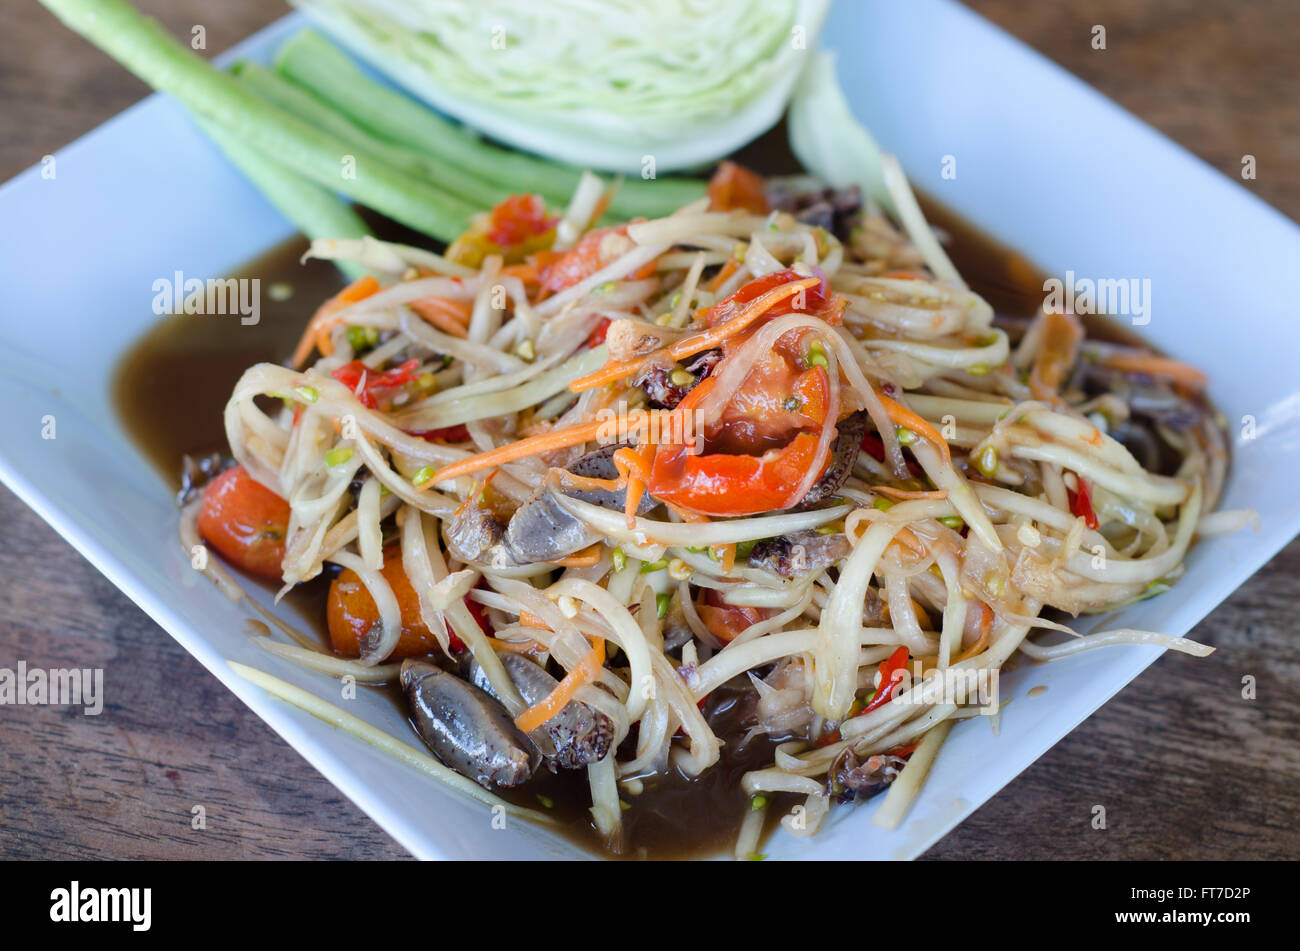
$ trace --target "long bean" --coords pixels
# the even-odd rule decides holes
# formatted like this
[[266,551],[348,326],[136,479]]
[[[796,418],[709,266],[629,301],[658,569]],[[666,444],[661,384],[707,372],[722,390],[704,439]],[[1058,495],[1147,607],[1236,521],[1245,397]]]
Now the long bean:
[[164,30],[157,22],[140,14],[123,0],[40,0],[66,24],[156,89],[173,95],[193,111],[207,116],[233,136],[324,186],[342,192],[358,202],[440,240],[451,241],[463,230],[476,206],[390,166],[381,159],[345,142],[254,96],[229,75],[214,68]]
[[[371,234],[370,229],[351,207],[327,189],[300,176],[237,139],[222,127],[206,117],[196,115],[196,122],[238,169],[263,193],[266,198],[310,240],[321,238],[359,238]],[[335,266],[352,281],[370,272],[354,261],[335,261]]]
[[429,182],[481,209],[489,208],[512,194],[509,182],[490,183],[436,158],[401,145],[382,140],[359,126],[306,89],[278,73],[251,62],[238,63],[232,71],[239,81],[258,96],[354,146],[385,161],[394,168]]
[[[286,77],[308,89],[378,137],[429,154],[486,180],[504,183],[512,191],[536,191],[555,204],[566,204],[578,182],[580,171],[547,160],[493,146],[408,97],[367,78],[344,53],[314,31],[306,30],[285,41],[276,59],[276,68]],[[661,217],[704,195],[703,183],[692,179],[668,178],[651,180],[626,180],[611,203],[610,212],[619,217]]]

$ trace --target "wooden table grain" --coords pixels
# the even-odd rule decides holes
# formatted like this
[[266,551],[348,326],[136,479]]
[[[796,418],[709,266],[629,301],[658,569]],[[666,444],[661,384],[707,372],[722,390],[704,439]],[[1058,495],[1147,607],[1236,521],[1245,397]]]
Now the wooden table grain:
[[[402,858],[406,854],[14,496],[0,488],[0,666],[97,667],[105,669],[107,705],[98,718],[49,707],[0,707],[0,856],[7,858]],[[1300,668],[1295,649],[1300,543],[1291,544],[1192,632],[1219,650],[1205,661],[1167,654],[928,853],[929,858],[1207,859],[1296,857],[1300,850],[1300,763],[1295,734],[1300,702]],[[1300,81],[1293,41],[1300,33],[1300,6],[1289,0],[1082,0],[1074,3],[970,0],[970,5],[1229,175],[1238,175],[1243,154],[1255,155],[1259,176],[1247,186],[1291,218],[1300,218]],[[0,52],[0,180],[7,179],[144,96],[146,88],[30,2],[8,9]],[[209,52],[222,50],[284,13],[282,6],[262,0],[137,0],[179,36],[202,24]],[[1248,674],[1258,683],[1256,700],[1241,699],[1241,681]],[[1095,805],[1106,806],[1107,829],[1092,828]],[[1093,49],[1094,26],[1106,27],[1106,49]],[[193,807],[204,807],[205,829],[192,828]],[[1206,240],[1232,240],[1206,223]],[[1056,118],[1061,134],[1074,134],[1067,117]]]

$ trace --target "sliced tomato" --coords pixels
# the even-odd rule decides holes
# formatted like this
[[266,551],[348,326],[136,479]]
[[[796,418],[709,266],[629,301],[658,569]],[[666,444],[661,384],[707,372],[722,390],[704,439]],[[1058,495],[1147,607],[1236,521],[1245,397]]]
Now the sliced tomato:
[[684,447],[664,447],[656,455],[648,489],[653,496],[671,504],[705,515],[721,517],[743,516],[789,508],[800,500],[794,493],[806,473],[816,462],[818,437],[810,433],[800,433],[785,447],[768,451],[761,456],[723,453],[693,455]]
[[[661,445],[655,457],[647,490],[657,498],[692,512],[713,516],[742,516],[790,508],[800,500],[795,494],[811,469],[820,477],[830,461],[829,454],[819,451],[820,431],[832,411],[829,374],[822,365],[810,366],[805,338],[813,331],[796,329],[782,335],[773,346],[748,365],[735,392],[730,393],[720,412],[708,421],[699,446]],[[723,344],[724,359],[679,404],[673,412],[683,419],[676,432],[695,432],[690,415],[743,352],[744,338],[733,338]],[[773,288],[801,277],[788,269],[750,282],[709,311],[707,322],[715,326]],[[824,277],[820,284],[808,289],[804,300],[785,300],[769,313],[777,315],[797,311],[839,318]]]
[[829,376],[821,366],[801,371],[792,359],[778,349],[769,352],[756,364],[725,408],[720,418],[721,428],[709,442],[709,448],[737,452],[758,453],[788,442],[791,432],[820,427],[826,415],[829,398]]
[[200,506],[198,528],[200,535],[227,560],[240,569],[256,576],[272,579],[281,578],[290,510],[287,502],[258,482],[240,465],[219,474],[205,489]]
[[754,624],[774,616],[777,612],[773,609],[732,605],[724,600],[721,593],[715,589],[705,588],[702,601],[697,607],[700,618],[711,633],[726,644]]
[[545,250],[553,244],[558,217],[548,214],[544,200],[538,195],[525,194],[507,197],[487,214],[480,217],[448,247],[446,255],[452,261],[472,267],[480,267],[485,257],[491,254],[501,254],[506,265],[515,265],[525,260],[530,254]]
[[[333,648],[339,654],[350,657],[360,656],[360,642],[380,620],[379,611],[373,599],[357,574],[346,568],[330,585],[327,602],[327,625]],[[437,639],[421,619],[418,597],[402,566],[400,548],[394,544],[383,551],[384,563],[381,574],[391,587],[399,605],[402,628],[400,639],[389,659],[396,659],[425,655],[440,650]],[[452,633],[449,643],[455,653],[464,650],[464,644]]]
[[709,182],[708,191],[711,211],[724,211],[742,209],[757,214],[765,214],[769,209],[764,190],[764,181],[762,177],[748,168],[728,160],[721,162]]
[[489,216],[487,235],[490,240],[500,247],[514,247],[525,243],[555,228],[559,220],[557,216],[549,215],[541,195],[524,194],[509,197],[493,208]]
[[[832,325],[839,323],[843,300],[832,295],[828,281],[819,268],[813,268],[813,275],[820,278],[819,284],[778,303],[765,313],[763,319],[767,320],[793,313],[805,314],[817,317]],[[750,281],[710,308],[704,318],[707,325],[713,327],[735,316],[749,303],[775,288],[793,281],[803,280],[808,276],[787,268]]]
[[[633,243],[627,235],[627,225],[591,230],[570,251],[557,255],[551,254],[538,256],[540,286],[547,291],[556,292],[578,283],[596,273],[632,249]],[[654,274],[655,262],[649,262],[631,277],[638,279]]]

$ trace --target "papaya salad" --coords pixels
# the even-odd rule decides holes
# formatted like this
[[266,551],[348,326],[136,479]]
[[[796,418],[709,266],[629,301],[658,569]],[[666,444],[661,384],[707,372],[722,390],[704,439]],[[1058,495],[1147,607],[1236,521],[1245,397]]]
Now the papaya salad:
[[[882,795],[873,820],[889,828],[901,822],[954,723],[992,710],[926,689],[930,671],[990,671],[1116,644],[1151,643],[1202,656],[1211,650],[1186,639],[1131,628],[1075,635],[1065,616],[1105,612],[1167,589],[1196,535],[1238,527],[1242,513],[1212,513],[1226,474],[1227,448],[1196,369],[1143,348],[1091,338],[1077,315],[1044,309],[1031,319],[1004,318],[961,280],[891,157],[882,166],[895,216],[860,194],[802,177],[768,179],[724,161],[703,198],[657,220],[608,221],[611,190],[588,173],[564,209],[524,193],[484,213],[442,254],[370,238],[314,240],[308,253],[368,272],[315,311],[288,363],[249,366],[230,396],[223,419],[232,459],[192,468],[179,531],[186,549],[208,545],[239,570],[289,589],[328,577],[328,645],[277,620],[284,637],[253,636],[260,647],[318,672],[367,684],[400,684],[412,728],[432,756],[274,678],[241,668],[261,684],[485,802],[538,816],[509,794],[552,772],[576,773],[585,814],[612,853],[630,847],[622,832],[643,791],[661,777],[706,778],[728,748],[766,742],[769,755],[741,775],[736,856],[754,856],[769,817],[797,836],[815,833],[835,804]],[[202,569],[233,599],[243,589],[214,557]]]

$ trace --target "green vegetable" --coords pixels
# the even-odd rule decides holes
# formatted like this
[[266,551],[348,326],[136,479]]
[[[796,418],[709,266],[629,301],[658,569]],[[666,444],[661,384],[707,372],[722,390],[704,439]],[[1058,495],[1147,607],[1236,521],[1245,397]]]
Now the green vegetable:
[[918,437],[916,433],[910,429],[901,426],[896,428],[895,435],[899,444],[903,446],[907,446],[916,442]]
[[805,361],[806,365],[810,368],[815,366],[828,367],[828,361],[821,341],[813,341],[810,345]]
[[827,4],[779,0],[712,0],[708,3],[513,3],[377,2],[373,0],[299,0],[299,5],[402,77],[403,83],[428,98],[448,97],[539,128],[569,129],[624,146],[625,150],[654,154],[659,143],[690,137],[736,115],[802,65],[804,44],[798,39],[816,37]]
[[[505,186],[509,192],[537,192],[555,205],[566,206],[577,186],[581,171],[546,160],[489,145],[467,130],[404,95],[367,78],[344,53],[313,31],[303,31],[286,42],[279,52],[275,66],[282,75],[304,87],[379,138],[421,153],[475,176],[490,185]],[[694,179],[661,178],[653,180],[625,179],[608,208],[614,217],[661,217],[705,195],[704,184]]]
[[378,341],[378,332],[374,327],[356,326],[348,326],[346,334],[349,345],[356,354],[374,347]]
[[337,447],[329,450],[325,453],[324,459],[327,466],[334,467],[348,462],[353,457],[353,449],[345,447]]
[[399,144],[385,141],[359,126],[306,89],[293,82],[280,73],[249,63],[236,66],[236,75],[245,85],[264,99],[326,131],[352,146],[387,162],[392,168],[431,183],[482,211],[494,206],[512,194],[510,180],[489,182],[460,167]]
[[962,518],[955,516],[948,516],[938,519],[942,524],[958,532],[965,524]]
[[[463,230],[476,207],[398,169],[358,146],[353,146],[256,97],[231,76],[216,69],[164,30],[156,21],[138,14],[125,0],[42,0],[66,25],[96,45],[157,90],[172,94],[192,111],[223,127],[230,136],[325,187],[337,190],[395,220],[442,240],[451,241]],[[354,174],[349,175],[348,155],[352,158]]]
[[310,403],[316,402],[319,397],[319,393],[317,389],[311,386],[305,385],[299,385],[294,388],[294,392],[303,402]]
[[668,566],[668,561],[665,557],[652,562],[643,562],[640,567],[640,573],[649,573],[664,569]]
[[418,487],[430,481],[436,474],[436,469],[429,466],[422,466],[414,474],[411,481],[414,486]]
[[614,548],[611,553],[612,562],[614,571],[619,572],[624,570],[626,563],[626,557],[620,548]]
[[671,596],[667,593],[661,593],[656,595],[656,601],[657,617],[661,619],[665,618],[668,612],[671,602]]
[[893,507],[894,503],[886,498],[878,497],[875,501],[873,505],[874,508],[881,511],[886,511]]
[[232,66],[230,71],[243,86],[260,98],[337,137],[342,141],[360,145],[366,150],[382,158],[392,167],[422,178],[432,178],[430,162],[421,154],[381,140],[355,124],[308,91],[290,81],[277,72],[252,62],[240,61]]
[[[352,208],[327,189],[298,175],[290,169],[249,147],[221,126],[203,116],[194,115],[196,122],[223,153],[263,194],[267,199],[310,240],[321,238],[359,238],[371,234],[370,230]],[[350,280],[355,280],[369,273],[363,266],[351,261],[338,261],[334,264]]]

